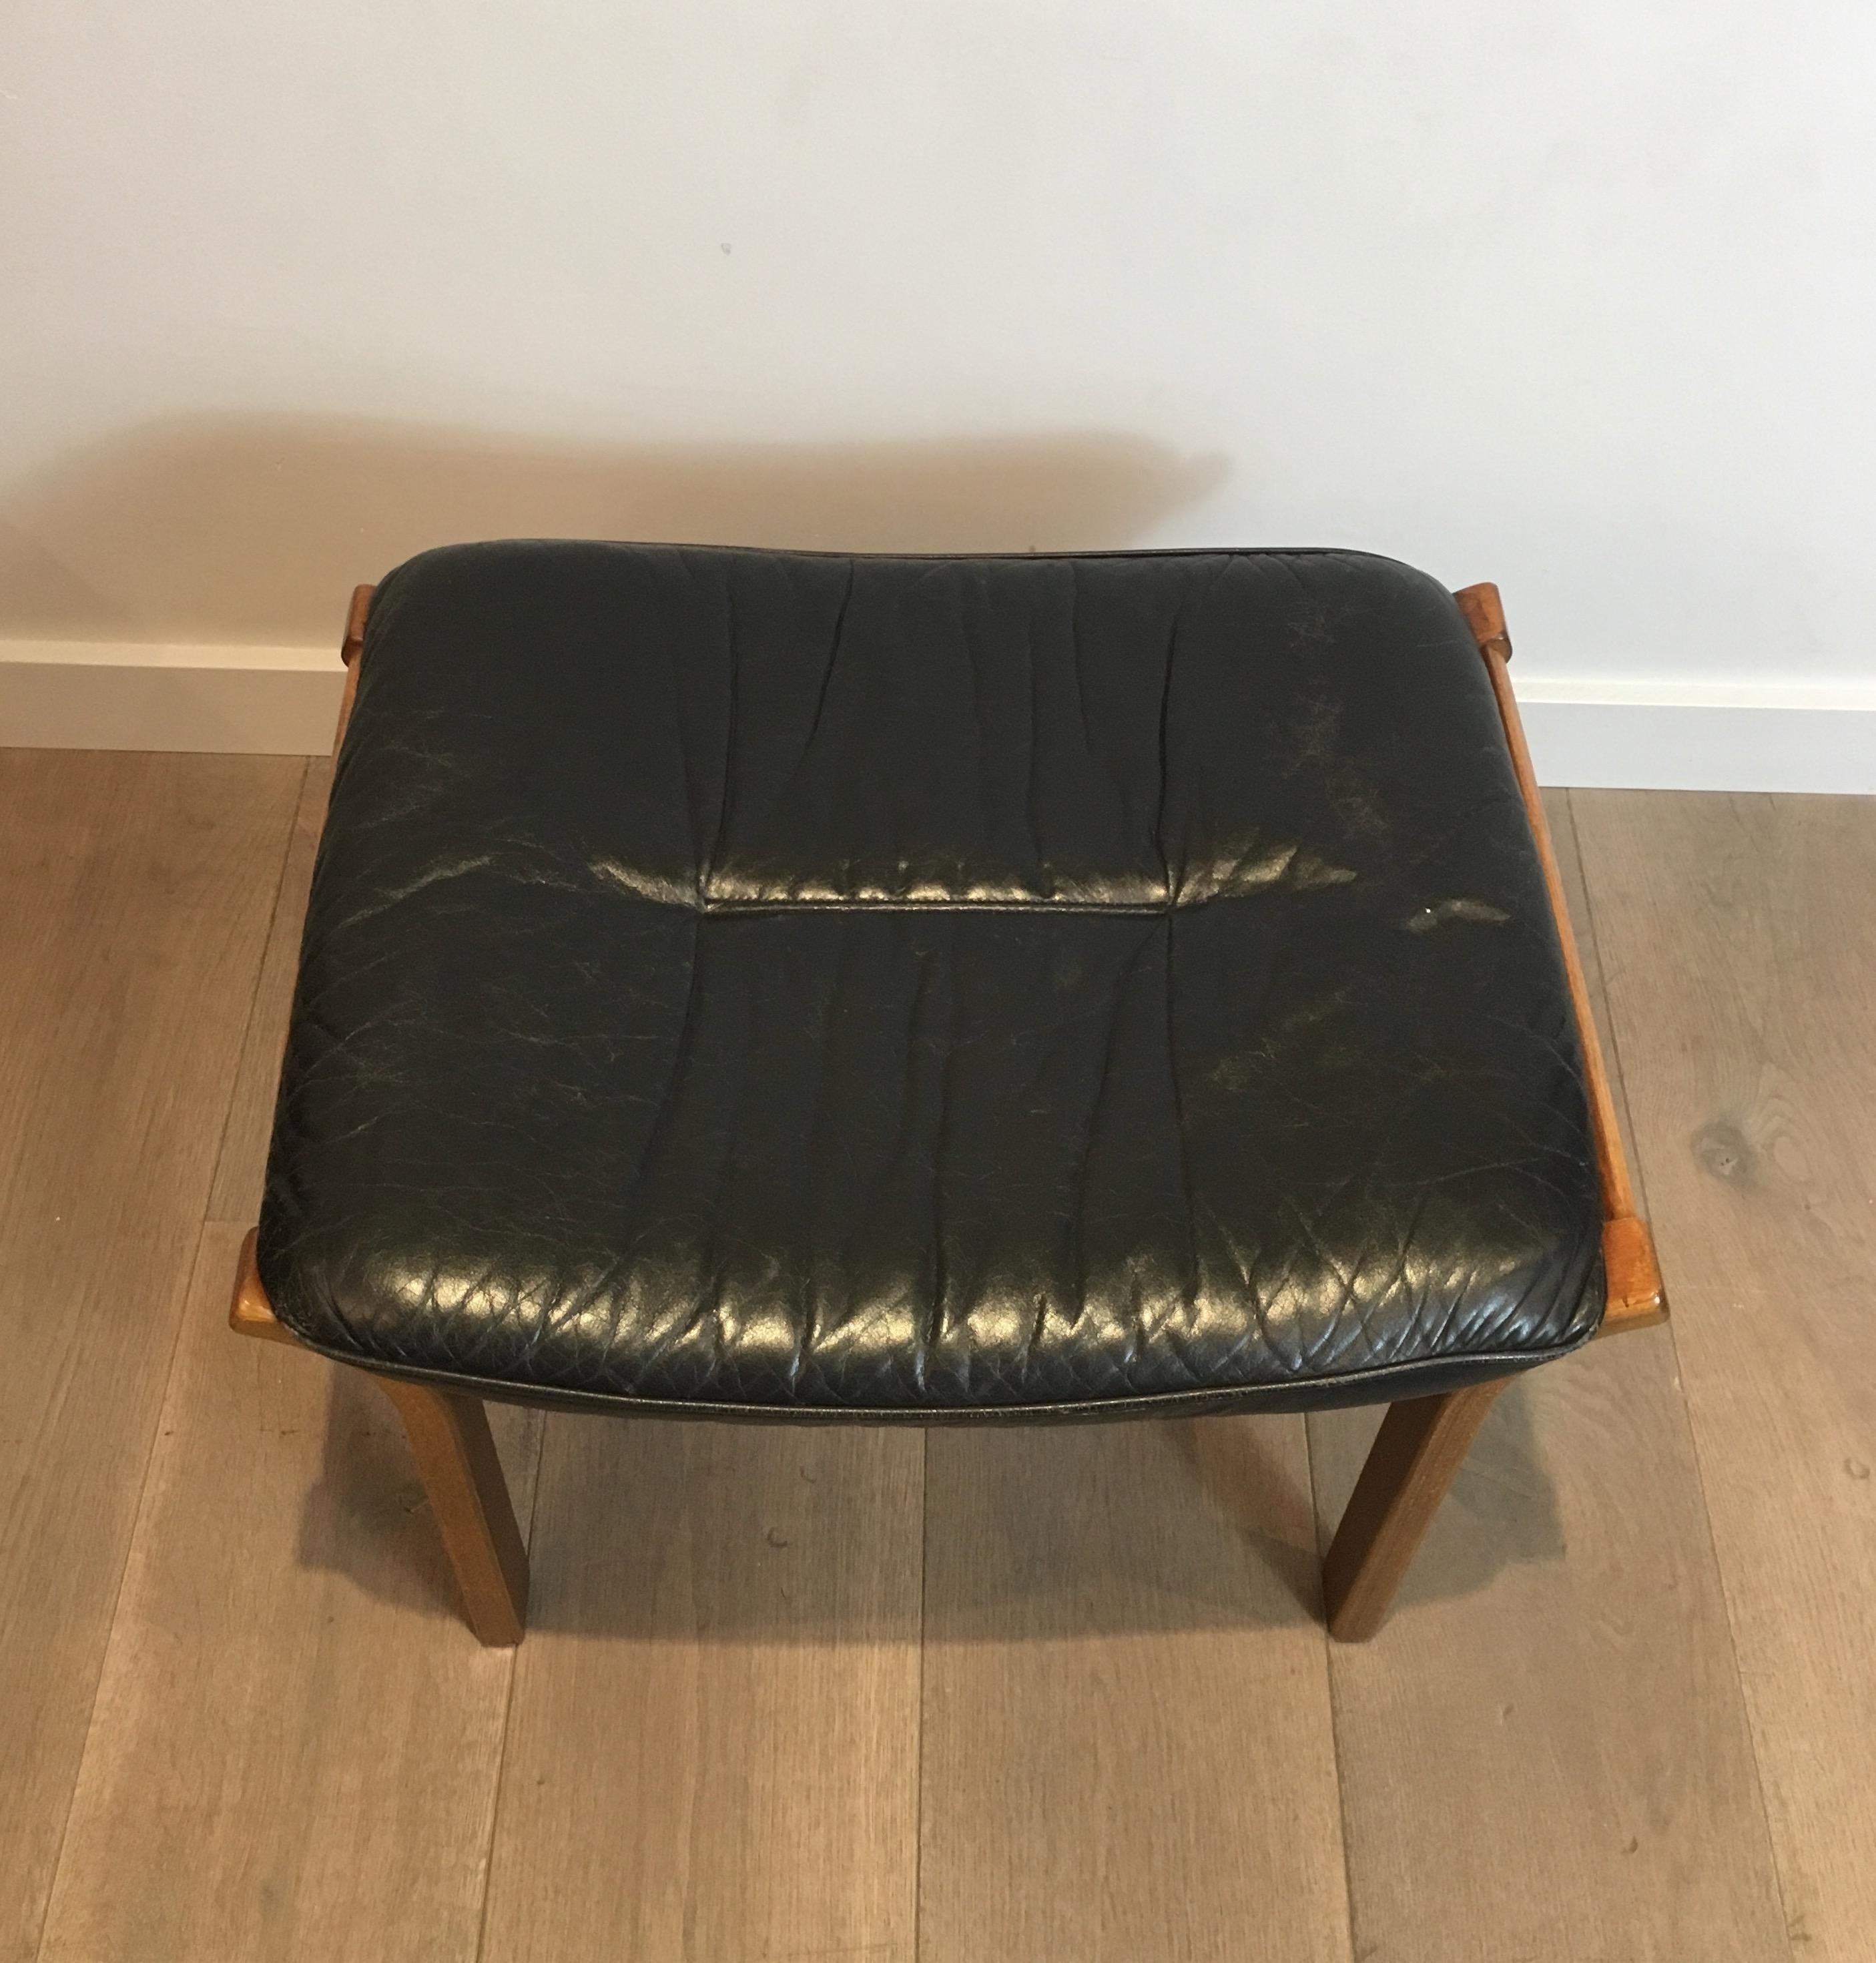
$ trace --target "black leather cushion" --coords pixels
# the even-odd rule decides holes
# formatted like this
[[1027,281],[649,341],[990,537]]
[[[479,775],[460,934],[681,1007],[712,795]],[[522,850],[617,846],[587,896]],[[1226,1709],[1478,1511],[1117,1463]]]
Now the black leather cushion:
[[1361,554],[1258,552],[927,559],[525,543],[432,552],[391,574],[377,594],[313,888],[259,1239],[260,1273],[282,1321],[332,1356],[530,1395],[720,1412],[1004,1416],[1350,1403],[1444,1388],[1552,1357],[1589,1336],[1601,1314],[1600,1217],[1578,1045],[1541,873],[1482,661],[1449,594],[1417,572]]

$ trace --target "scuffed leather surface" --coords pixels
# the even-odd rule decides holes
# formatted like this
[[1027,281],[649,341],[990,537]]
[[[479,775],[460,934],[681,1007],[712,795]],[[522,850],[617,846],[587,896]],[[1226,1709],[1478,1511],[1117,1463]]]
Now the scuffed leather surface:
[[1351,1403],[1449,1387],[1557,1355],[1591,1334],[1602,1309],[1598,1197],[1576,1033],[1541,873],[1483,665],[1451,597],[1423,575],[1362,554],[1252,552],[921,560],[587,544],[513,543],[426,553],[379,588],[312,890],[258,1243],[261,1278],[283,1321],[331,1355],[520,1395],[755,1415],[1013,1416]]

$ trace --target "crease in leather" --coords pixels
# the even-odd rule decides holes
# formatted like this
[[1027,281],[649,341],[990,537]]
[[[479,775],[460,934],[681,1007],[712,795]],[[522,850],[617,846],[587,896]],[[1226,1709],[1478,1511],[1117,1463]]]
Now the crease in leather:
[[261,1224],[261,1276],[283,1321],[329,1355],[520,1396],[741,1414],[1077,1415],[1151,1408],[1295,1408],[1484,1377],[1565,1352],[1601,1313],[1600,1215],[1577,1042],[1541,879],[1484,674],[1450,596],[1410,570],[1355,554],[1228,553],[951,561],[533,543],[454,549],[414,560],[380,588],[315,880]]

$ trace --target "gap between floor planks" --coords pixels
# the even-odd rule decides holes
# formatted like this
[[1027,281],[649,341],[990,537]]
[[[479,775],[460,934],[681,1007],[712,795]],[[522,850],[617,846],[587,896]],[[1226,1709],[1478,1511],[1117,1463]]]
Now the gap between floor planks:
[[1794,1953],[1821,1963],[1860,1963],[1876,1950],[1876,1367],[1871,1341],[1876,1252],[1876,808],[1867,799],[1819,797],[1678,799],[1612,793],[1583,802],[1581,822],[1618,1035],[1631,1056],[1630,1096],[1676,1305],[1676,1337],[1764,1785]]
[[231,1084],[303,767],[290,759],[80,754],[0,751],[0,1305],[9,1344],[0,1397],[0,1651],[9,1659],[0,1689],[0,1955],[30,1957],[37,1945],[117,1598]]
[[[232,1217],[205,1220],[40,1952],[43,1958],[240,1958],[474,1954],[513,1657],[463,1641],[450,1580],[392,1406],[365,1379],[291,1351],[232,1341],[223,1311],[235,1252],[258,1209],[273,1097],[330,764],[317,759],[306,770],[226,1112],[208,1202]],[[537,1414],[503,1410],[493,1418],[520,1519],[529,1518],[540,1427]]]

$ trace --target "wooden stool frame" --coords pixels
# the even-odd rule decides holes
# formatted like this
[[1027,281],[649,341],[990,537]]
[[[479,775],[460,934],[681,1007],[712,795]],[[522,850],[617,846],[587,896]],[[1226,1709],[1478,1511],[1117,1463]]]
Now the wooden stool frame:
[[[1388,1407],[1324,1560],[1322,1581],[1326,1620],[1334,1637],[1357,1641],[1373,1635],[1494,1399],[1509,1378],[1500,1378],[1452,1392],[1397,1401]],[[481,1642],[496,1648],[517,1644],[526,1625],[527,1559],[480,1398],[367,1370],[398,1408],[458,1584],[468,1623]],[[1636,1209],[1610,1087],[1542,804],[1507,674],[1511,650],[1497,588],[1481,583],[1455,595],[1486,663],[1538,849],[1561,945],[1583,1058],[1603,1206],[1607,1305],[1600,1334],[1613,1335],[1663,1321],[1668,1313],[1650,1232]],[[302,1347],[274,1315],[258,1274],[252,1231],[243,1244],[229,1321],[236,1332]],[[372,587],[360,586],[353,594],[341,653],[347,672],[334,746],[336,753],[351,713]]]

